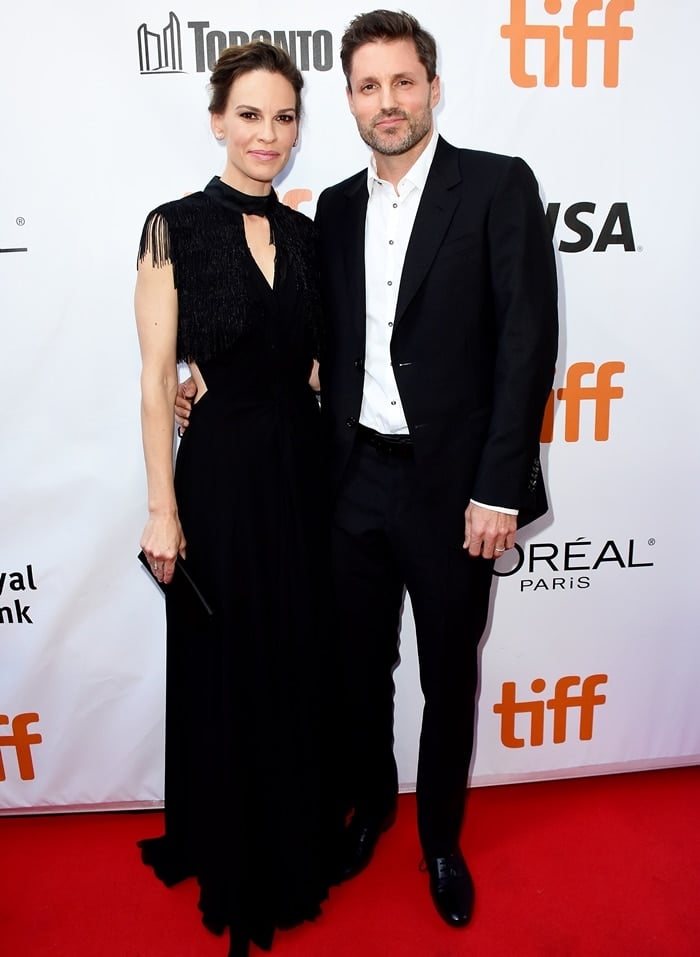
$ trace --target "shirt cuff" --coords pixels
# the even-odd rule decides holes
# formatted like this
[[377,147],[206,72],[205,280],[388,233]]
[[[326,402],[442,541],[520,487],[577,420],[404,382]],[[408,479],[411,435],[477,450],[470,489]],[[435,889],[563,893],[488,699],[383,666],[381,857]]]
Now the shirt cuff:
[[516,516],[519,514],[519,510],[510,508],[490,505],[470,499],[471,503],[482,508],[493,511],[497,511],[502,513]]

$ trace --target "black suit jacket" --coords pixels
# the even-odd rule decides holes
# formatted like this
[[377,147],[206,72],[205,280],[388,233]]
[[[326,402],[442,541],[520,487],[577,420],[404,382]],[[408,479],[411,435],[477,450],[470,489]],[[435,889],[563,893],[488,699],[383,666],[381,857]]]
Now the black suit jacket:
[[[486,504],[520,509],[520,525],[542,514],[547,508],[539,461],[539,437],[545,404],[551,387],[557,350],[557,287],[553,248],[534,176],[522,159],[454,148],[440,137],[408,245],[390,347],[393,369],[415,449],[416,468],[427,490],[458,511],[460,521],[470,497]],[[333,471],[338,482],[347,464],[360,412],[364,377],[365,331],[364,231],[368,196],[366,170],[321,193],[316,214],[328,335],[321,362],[322,406],[332,448]]]

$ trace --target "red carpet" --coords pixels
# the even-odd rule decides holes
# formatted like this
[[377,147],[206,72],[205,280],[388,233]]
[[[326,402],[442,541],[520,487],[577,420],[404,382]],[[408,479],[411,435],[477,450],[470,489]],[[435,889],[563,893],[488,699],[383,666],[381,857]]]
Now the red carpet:
[[[682,957],[700,954],[700,768],[692,768],[533,784],[474,789],[471,794],[463,844],[478,889],[474,921],[466,930],[452,930],[437,918],[429,898],[426,875],[419,872],[414,797],[402,796],[397,825],[383,837],[370,868],[353,881],[333,890],[319,921],[277,935],[273,957],[512,957],[618,957]],[[212,936],[199,924],[194,881],[167,891],[140,862],[134,841],[161,832],[161,814],[151,812],[0,818],[0,956],[5,957],[226,957],[227,941]]]

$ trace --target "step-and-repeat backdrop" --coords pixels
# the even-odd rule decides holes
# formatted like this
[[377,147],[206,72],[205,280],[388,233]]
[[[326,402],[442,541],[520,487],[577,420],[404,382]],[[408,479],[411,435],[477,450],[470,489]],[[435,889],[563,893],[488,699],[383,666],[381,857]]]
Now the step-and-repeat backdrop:
[[[553,509],[499,562],[491,617],[483,648],[474,784],[693,763],[700,754],[698,693],[700,594],[697,567],[699,309],[697,299],[698,127],[696,54],[700,9],[692,0],[464,0],[415,0],[410,9],[438,37],[443,94],[436,122],[453,144],[521,155],[535,170],[552,227],[561,282],[562,344],[541,440]],[[0,43],[2,118],[0,245],[2,408],[0,415],[0,809],[149,805],[162,801],[164,602],[135,559],[146,509],[139,422],[139,360],[132,305],[137,243],[145,213],[155,205],[199,188],[223,169],[224,155],[209,131],[206,87],[211,66],[223,46],[260,37],[286,46],[305,75],[305,116],[299,151],[277,188],[286,201],[312,217],[320,189],[366,165],[367,155],[347,108],[339,56],[339,37],[358,8],[344,0],[232,4],[216,0],[125,0],[116,7],[37,0],[5,8]],[[402,625],[402,663],[397,672],[397,748],[403,787],[413,784],[421,701],[409,604]]]

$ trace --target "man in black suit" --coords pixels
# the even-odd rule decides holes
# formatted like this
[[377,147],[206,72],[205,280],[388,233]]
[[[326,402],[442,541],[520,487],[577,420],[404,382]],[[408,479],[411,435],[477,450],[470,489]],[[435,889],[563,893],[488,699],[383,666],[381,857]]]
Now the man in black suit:
[[351,877],[367,865],[380,835],[393,821],[398,787],[393,747],[393,671],[399,659],[398,636],[404,589],[411,595],[424,704],[417,777],[419,833],[437,912],[452,926],[464,926],[472,916],[473,886],[459,843],[473,739],[478,645],[486,625],[493,560],[514,544],[516,528],[547,510],[538,456],[541,422],[554,371],[557,343],[557,290],[552,246],[533,173],[521,159],[454,148],[436,134],[432,112],[441,97],[434,39],[408,14],[379,10],[353,19],[340,47],[349,105],[361,136],[371,149],[370,168],[323,192],[316,208],[329,335],[321,361],[321,390],[336,491],[333,550],[338,629],[343,659],[349,801],[355,811],[347,829],[342,877]]

